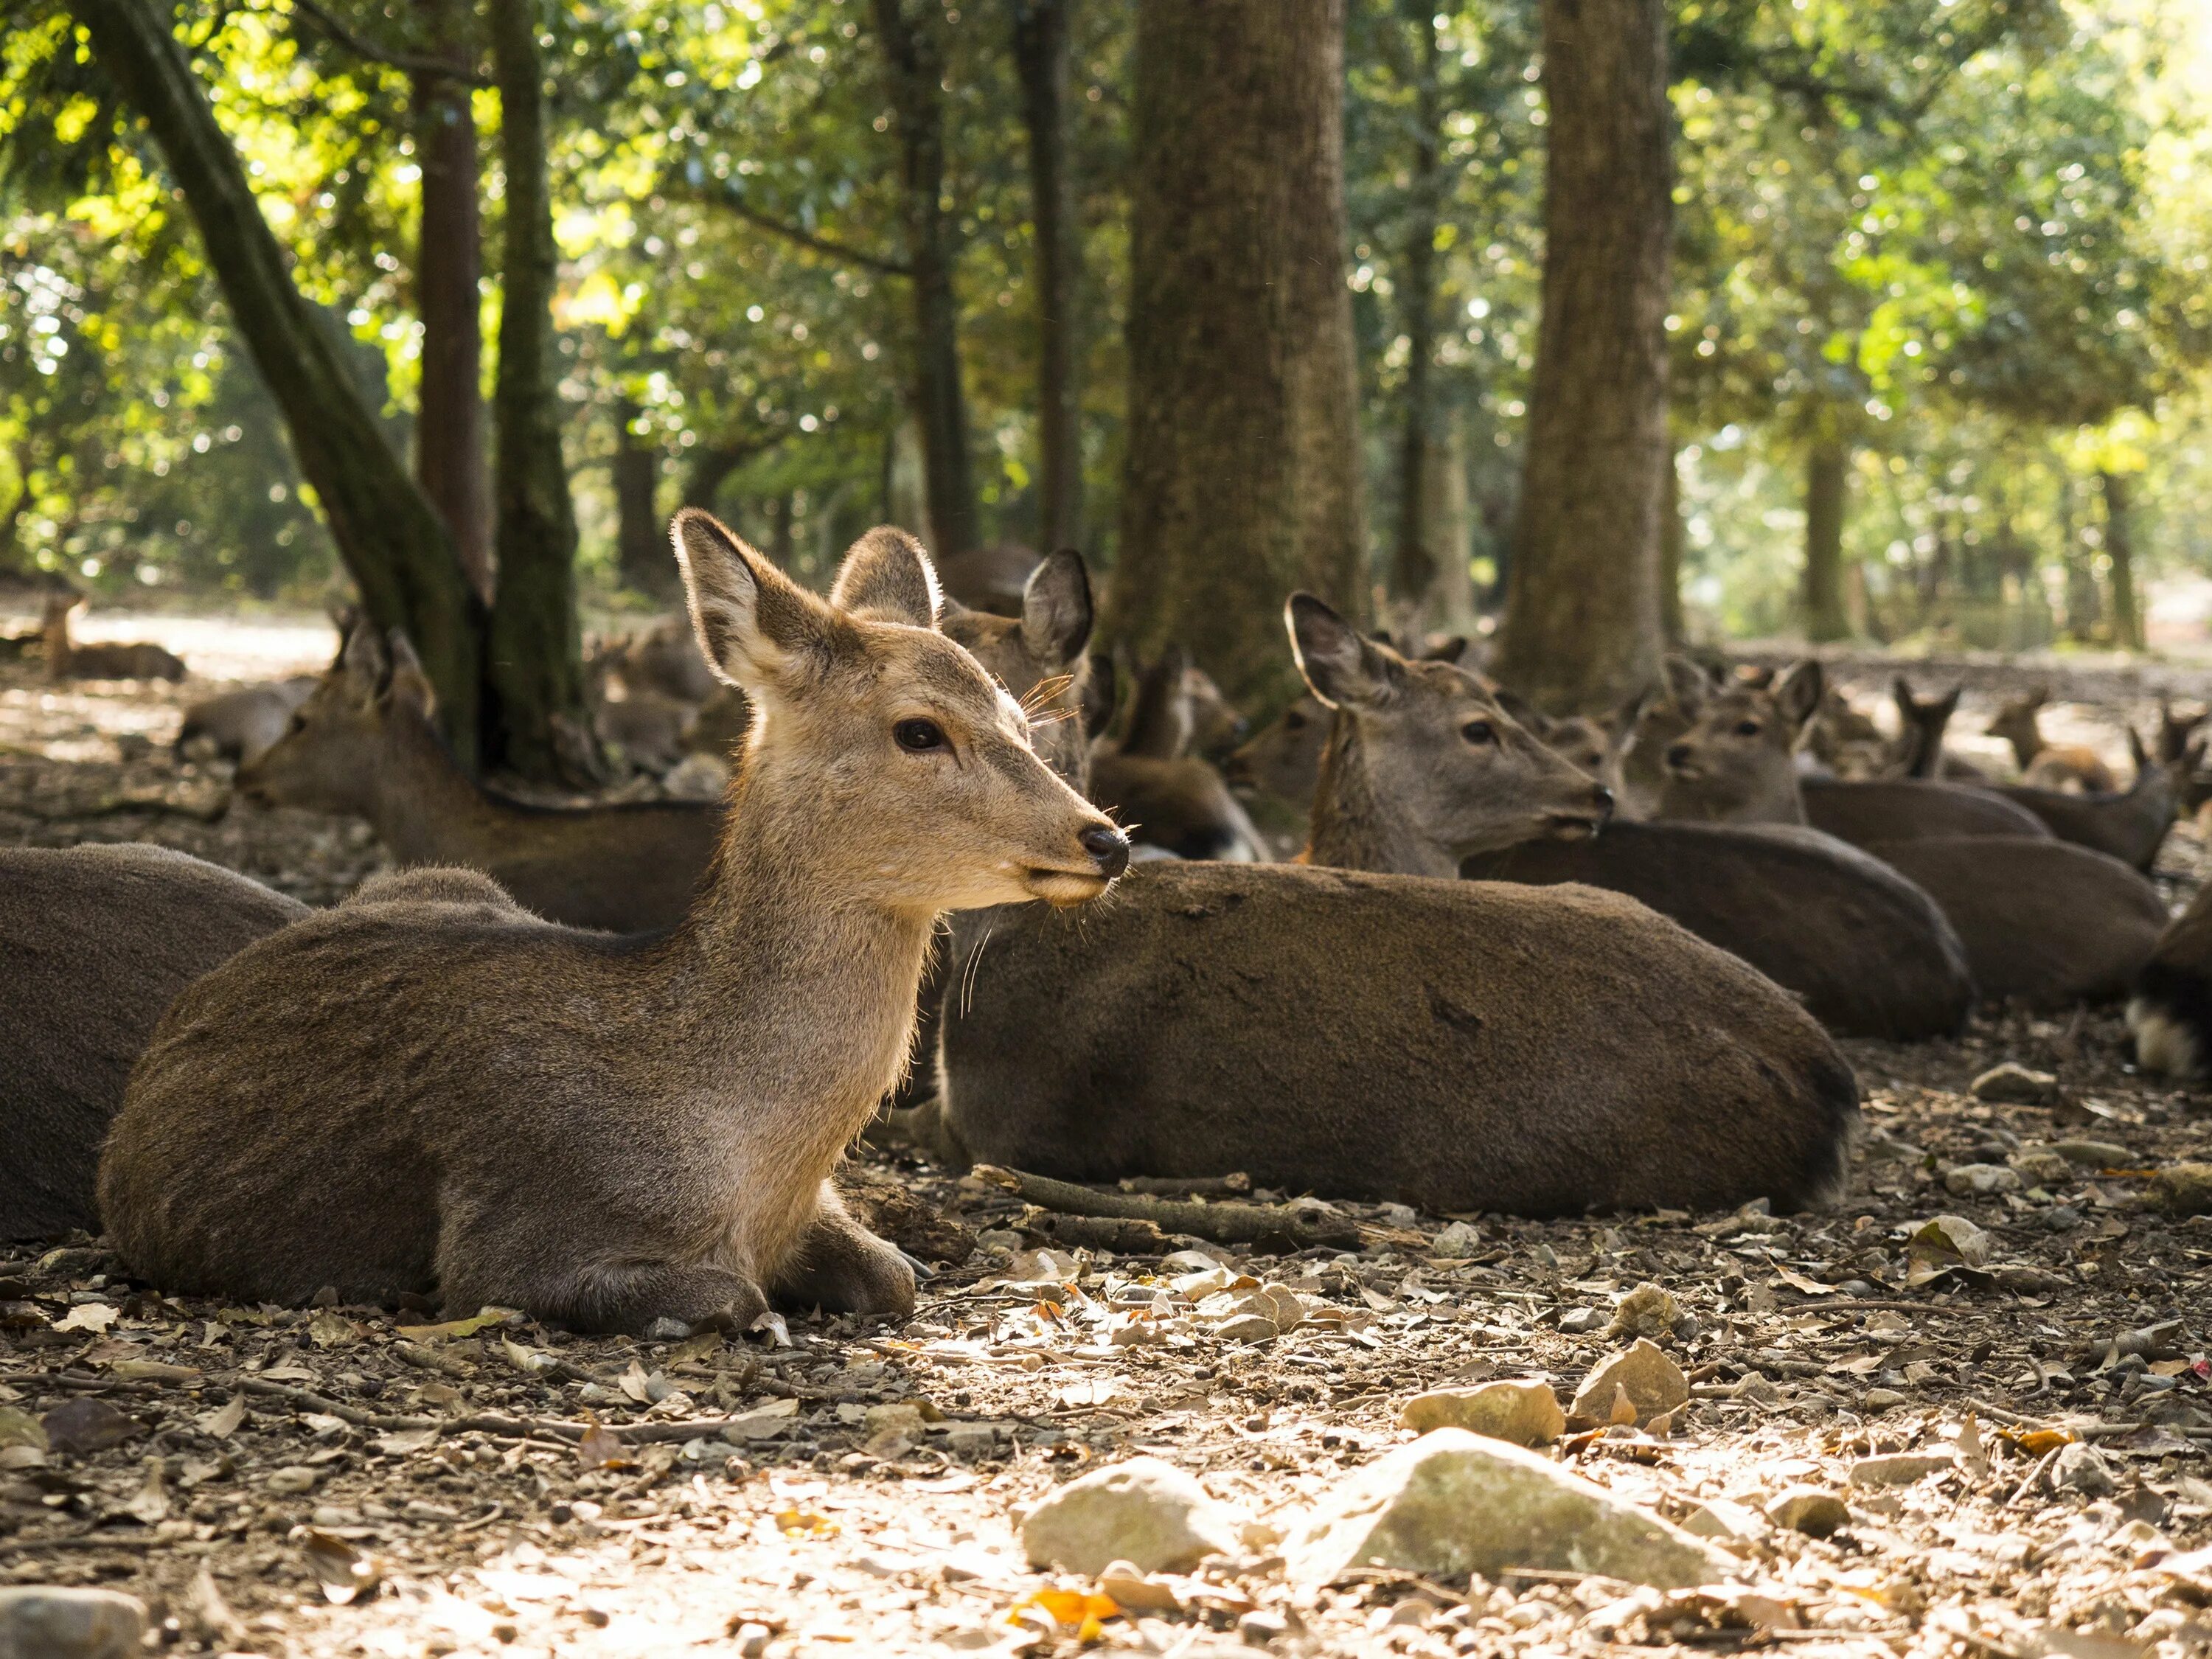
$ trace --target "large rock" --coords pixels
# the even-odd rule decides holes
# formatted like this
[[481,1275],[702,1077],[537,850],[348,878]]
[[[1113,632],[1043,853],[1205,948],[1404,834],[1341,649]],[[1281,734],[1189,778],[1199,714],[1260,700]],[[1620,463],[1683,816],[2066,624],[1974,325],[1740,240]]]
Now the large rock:
[[1038,1567],[1057,1566],[1094,1577],[1115,1561],[1128,1561],[1142,1572],[1187,1571],[1208,1553],[1235,1553],[1237,1548],[1235,1518],[1188,1474],[1156,1458],[1139,1458],[1096,1471],[1053,1492],[1032,1510],[1022,1525],[1022,1540],[1029,1561]]
[[1639,1425],[1672,1412],[1688,1402],[1690,1396],[1687,1381],[1679,1366],[1649,1340],[1638,1340],[1629,1348],[1607,1358],[1590,1372],[1577,1392],[1570,1411],[1575,1416],[1603,1423],[1612,1421],[1617,1400],[1625,1394]]
[[1511,1566],[1589,1572],[1661,1588],[1683,1588],[1713,1581],[1727,1571],[1726,1560],[1689,1535],[1531,1451],[1448,1427],[1395,1449],[1356,1473],[1294,1528],[1283,1548],[1292,1582],[1311,1586],[1330,1583],[1353,1568],[1376,1566],[1448,1580],[1474,1572],[1495,1578]]
[[134,1598],[115,1591],[45,1586],[0,1589],[0,1659],[129,1659],[137,1653],[146,1616],[143,1604]]
[[1498,1381],[1475,1386],[1438,1389],[1414,1397],[1401,1410],[1401,1424],[1419,1434],[1449,1426],[1519,1445],[1533,1447],[1552,1443],[1565,1431],[1565,1417],[1550,1386],[1540,1382]]

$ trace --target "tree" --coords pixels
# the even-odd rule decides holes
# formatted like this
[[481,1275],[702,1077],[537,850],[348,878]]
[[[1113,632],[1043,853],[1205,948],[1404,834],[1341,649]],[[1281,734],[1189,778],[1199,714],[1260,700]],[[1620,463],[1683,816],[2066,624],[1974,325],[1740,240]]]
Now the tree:
[[1851,631],[1844,592],[1843,538],[1850,456],[1849,449],[1838,441],[1826,440],[1814,442],[1807,453],[1806,520],[1803,595],[1808,636],[1817,643],[1847,638]]
[[1258,708],[1287,696],[1295,681],[1279,617],[1288,592],[1307,587],[1352,614],[1363,612],[1364,556],[1352,325],[1345,268],[1343,0],[1141,0],[1137,10],[1133,95],[1127,445],[1120,551],[1109,601],[1109,628],[1146,655],[1179,638],[1231,697]]
[[466,763],[476,756],[479,610],[445,525],[398,460],[331,338],[295,286],[233,147],[218,124],[185,52],[149,0],[72,0],[101,66],[148,125],[192,215],[239,333],[284,416],[302,473],[313,488],[369,616],[380,626],[407,628],[439,695],[447,733]]
[[1022,86],[1024,120],[1027,137],[1035,264],[1034,286],[1038,328],[1039,546],[1046,551],[1079,545],[1081,531],[1082,464],[1076,306],[1080,255],[1066,127],[1071,0],[1012,0],[1013,55]]
[[1550,131],[1544,213],[1546,246],[1539,339],[1499,676],[1553,709],[1588,711],[1620,702],[1650,684],[1657,669],[1662,628],[1658,578],[1665,468],[1668,463],[1666,329],[1671,256],[1672,179],[1664,0],[1544,0],[1544,79]]
[[1438,547],[1430,508],[1437,493],[1430,474],[1441,464],[1449,464],[1436,430],[1437,247],[1446,185],[1443,154],[1440,35],[1427,0],[1419,0],[1412,77],[1415,88],[1413,142],[1401,273],[1398,285],[1408,347],[1401,426],[1398,441],[1398,504],[1391,567],[1395,593],[1418,614],[1449,558],[1465,559],[1464,550]]
[[2110,561],[2108,579],[2115,643],[2125,649],[2142,650],[2146,644],[2137,601],[2134,569],[2134,539],[2131,501],[2128,477],[2117,471],[2100,471],[2098,479],[2105,511],[2103,532],[2104,550]]

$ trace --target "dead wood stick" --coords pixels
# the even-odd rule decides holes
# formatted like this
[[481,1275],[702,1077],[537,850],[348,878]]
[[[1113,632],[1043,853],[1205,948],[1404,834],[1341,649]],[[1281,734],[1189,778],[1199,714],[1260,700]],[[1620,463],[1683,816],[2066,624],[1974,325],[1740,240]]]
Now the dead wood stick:
[[1322,1218],[1281,1205],[1173,1200],[1140,1194],[1108,1192],[990,1164],[977,1164],[971,1172],[974,1177],[1013,1192],[1035,1206],[1066,1213],[1153,1222],[1163,1232],[1188,1234],[1224,1243],[1257,1243],[1284,1239],[1293,1250],[1327,1245],[1357,1249],[1358,1230],[1349,1219]]

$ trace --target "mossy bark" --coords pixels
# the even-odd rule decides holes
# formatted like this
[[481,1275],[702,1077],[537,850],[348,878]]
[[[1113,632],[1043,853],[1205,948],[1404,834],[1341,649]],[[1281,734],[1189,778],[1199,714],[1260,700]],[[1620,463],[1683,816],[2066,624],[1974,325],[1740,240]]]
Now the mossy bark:
[[1814,444],[1807,456],[1806,523],[1803,574],[1803,605],[1808,637],[1815,643],[1845,640],[1851,631],[1845,595],[1843,535],[1847,505],[1849,450],[1841,443],[1823,440]]

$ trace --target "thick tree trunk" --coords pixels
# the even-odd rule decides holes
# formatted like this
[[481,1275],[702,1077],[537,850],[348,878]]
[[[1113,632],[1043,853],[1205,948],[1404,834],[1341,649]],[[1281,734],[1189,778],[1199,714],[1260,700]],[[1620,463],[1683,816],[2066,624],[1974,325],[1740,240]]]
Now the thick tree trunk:
[[491,617],[487,678],[498,758],[508,768],[532,778],[570,777],[590,763],[574,574],[577,534],[563,452],[551,306],[557,275],[547,167],[548,145],[537,0],[490,0],[492,46],[501,110],[501,147],[505,182],[501,302],[495,399],[496,420],[495,546],[499,578]]
[[641,410],[635,404],[623,398],[616,406],[617,429],[612,480],[617,503],[617,568],[623,582],[640,592],[659,596],[672,592],[676,584],[677,569],[656,501],[660,453],[637,436],[634,429]]
[[1039,548],[1048,551],[1080,545],[1082,459],[1078,378],[1079,248],[1066,131],[1072,0],[1012,0],[1014,56],[1022,86],[1028,144],[1039,337]]
[[1366,610],[1361,481],[1343,186],[1343,0],[1139,0],[1136,27],[1131,189],[1128,422],[1120,553],[1109,602],[1109,625],[1145,658],[1180,639],[1231,698],[1257,710],[1289,696],[1296,681],[1279,618],[1288,592],[1307,587],[1357,617]]
[[[489,602],[493,591],[486,416],[483,396],[480,306],[482,255],[478,194],[480,167],[470,85],[454,77],[418,72],[412,78],[413,127],[422,178],[415,282],[423,340],[414,469],[419,483],[452,532],[463,568],[480,598]],[[429,9],[439,49],[465,70],[473,62],[471,8],[466,0],[439,0]]]
[[369,617],[380,626],[406,628],[440,696],[447,732],[466,764],[475,759],[481,607],[466,580],[446,525],[393,452],[335,343],[292,282],[286,257],[266,224],[239,161],[162,11],[146,0],[73,0],[102,68],[147,123],[196,222],[237,331],[285,420],[301,474],[312,488]]
[[934,26],[922,12],[936,10],[939,0],[875,0],[878,32],[889,69],[889,88],[901,153],[903,208],[913,313],[917,410],[921,421],[927,471],[930,546],[940,557],[972,550],[980,535],[958,346],[958,309],[953,285],[954,235],[944,206],[946,166],[942,52]]
[[1813,444],[1807,459],[1806,527],[1802,597],[1808,638],[1817,643],[1848,639],[1851,630],[1845,598],[1843,537],[1847,501],[1849,447],[1838,442],[1824,440]]
[[1444,180],[1441,143],[1440,45],[1435,24],[1425,11],[1419,20],[1421,42],[1414,58],[1415,90],[1414,132],[1401,276],[1397,285],[1408,350],[1398,458],[1399,503],[1390,575],[1396,599],[1416,613],[1424,607],[1442,567],[1428,516],[1431,491],[1429,474],[1437,458],[1435,428],[1436,242]]
[[1499,676],[1544,706],[1558,711],[1610,708],[1653,682],[1662,635],[1658,576],[1663,474],[1667,458],[1665,333],[1671,254],[1671,125],[1667,96],[1666,0],[1543,0],[1544,76],[1549,115],[1541,317]]
[[2107,580],[2114,642],[2124,649],[2141,651],[2145,645],[2134,573],[2134,553],[2130,483],[2126,476],[2101,471],[2098,477],[2105,508],[2104,544],[2110,562]]
[[1662,477],[1659,592],[1662,638],[1668,646],[1680,645],[1686,638],[1686,629],[1681,592],[1682,573],[1686,545],[1686,526],[1682,509],[1678,458],[1670,447]]

